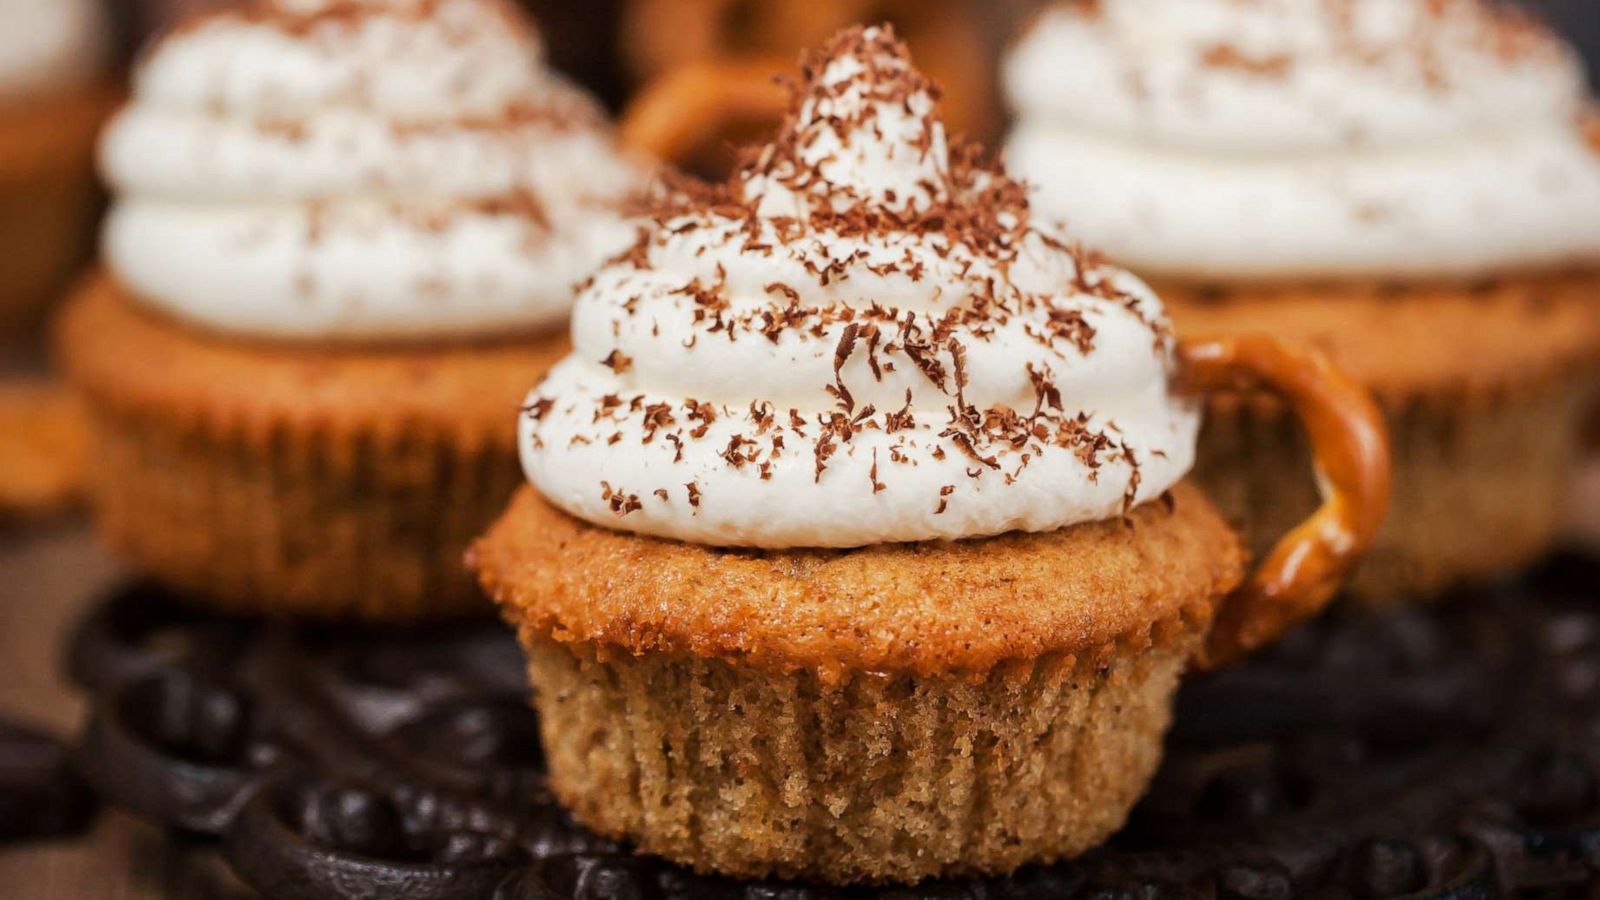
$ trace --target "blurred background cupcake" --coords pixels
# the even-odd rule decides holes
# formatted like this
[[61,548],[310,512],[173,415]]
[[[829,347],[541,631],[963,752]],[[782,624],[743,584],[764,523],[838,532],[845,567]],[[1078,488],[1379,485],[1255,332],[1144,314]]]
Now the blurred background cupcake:
[[0,0],[0,335],[14,341],[38,321],[44,306],[63,286],[91,248],[95,200],[91,152],[97,127],[112,105],[114,90],[106,73],[111,41],[104,9],[94,0]]
[[99,531],[139,568],[211,605],[258,613],[399,620],[471,615],[489,609],[460,566],[466,544],[508,498],[516,481],[515,415],[525,383],[566,352],[565,326],[574,283],[633,239],[617,205],[645,173],[618,145],[597,104],[546,65],[537,27],[506,0],[261,0],[239,9],[200,14],[156,41],[140,59],[129,103],[105,130],[100,161],[116,195],[101,244],[106,271],[84,280],[60,318],[59,358],[89,411],[96,449],[89,489]]
[[[1372,389],[1387,406],[1396,446],[1396,502],[1383,534],[1352,588],[1360,599],[1382,605],[1507,575],[1535,561],[1559,540],[1580,448],[1580,427],[1595,394],[1596,304],[1600,289],[1600,148],[1581,60],[1539,23],[1514,9],[1477,0],[1355,0],[1351,2],[1104,0],[1056,4],[1038,18],[1005,63],[1008,95],[1019,115],[1007,149],[1011,165],[1038,187],[1037,202],[1084,238],[1164,288],[1181,334],[1233,334],[1262,331],[1319,345]],[[1302,475],[1303,439],[1277,406],[1245,393],[1213,402],[1197,473],[1228,513],[1247,524],[1257,546],[1316,503],[1316,485]]]
[[[536,18],[548,40],[551,64],[575,78],[615,110],[620,108],[641,79],[658,73],[666,66],[701,57],[711,49],[737,48],[793,55],[837,27],[851,23],[893,22],[944,88],[968,108],[955,111],[952,127],[980,138],[994,138],[1006,115],[994,89],[994,68],[1005,47],[1050,0],[938,0],[929,4],[899,0],[827,0],[823,2],[755,2],[751,0],[596,0],[578,4],[563,0],[519,0]],[[238,0],[103,0],[117,22],[125,49],[135,47],[180,15],[236,4]],[[1529,0],[1524,4],[1546,18],[1584,50],[1594,72],[1600,48],[1600,8],[1591,0]]]

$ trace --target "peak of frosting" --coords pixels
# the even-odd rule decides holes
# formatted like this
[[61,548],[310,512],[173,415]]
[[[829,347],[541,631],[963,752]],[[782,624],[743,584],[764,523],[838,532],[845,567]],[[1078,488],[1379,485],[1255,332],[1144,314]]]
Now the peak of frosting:
[[434,337],[541,328],[558,323],[570,304],[572,284],[628,238],[613,205],[636,186],[636,169],[617,150],[596,104],[547,67],[535,28],[506,0],[260,0],[187,21],[145,53],[136,74],[132,101],[109,128],[102,144],[102,165],[119,197],[106,231],[106,255],[117,274],[149,302],[213,328],[275,337],[336,338]]
[[997,259],[1014,257],[1024,237],[1033,230],[1026,186],[1012,178],[976,144],[949,140],[938,107],[940,90],[912,65],[909,52],[890,27],[852,28],[835,37],[823,52],[806,55],[799,78],[791,83],[791,107],[774,141],[745,149],[740,163],[726,183],[709,185],[685,179],[664,179],[648,212],[659,222],[677,216],[709,213],[777,224],[783,230],[856,236],[892,233],[921,235],[944,246]]
[[1117,258],[1151,271],[1227,276],[1477,274],[1508,265],[1540,265],[1600,253],[1600,157],[1584,151],[1580,123],[1587,102],[1584,72],[1577,56],[1525,12],[1491,0],[1099,0],[1057,4],[1039,18],[1005,63],[1006,87],[1019,121],[1007,153],[1011,165],[1039,186],[1038,202]]
[[763,201],[774,215],[818,205],[840,213],[859,207],[881,209],[910,217],[948,203],[957,186],[951,183],[951,156],[942,120],[936,114],[939,90],[914,68],[905,47],[886,26],[852,29],[837,36],[821,54],[804,62],[801,79],[792,86],[792,107],[776,140],[740,170],[746,198]]
[[846,32],[804,70],[789,118],[774,142],[751,150],[739,171],[722,185],[670,181],[653,201],[634,247],[599,270],[580,295],[573,320],[574,354],[530,394],[523,423],[523,468],[549,499],[572,514],[612,527],[718,545],[851,547],[880,542],[965,538],[1107,518],[1161,495],[1191,465],[1195,411],[1169,393],[1172,343],[1160,303],[1141,282],[1071,244],[1031,216],[1024,190],[976,147],[948,141],[937,113],[936,94],[886,28]]

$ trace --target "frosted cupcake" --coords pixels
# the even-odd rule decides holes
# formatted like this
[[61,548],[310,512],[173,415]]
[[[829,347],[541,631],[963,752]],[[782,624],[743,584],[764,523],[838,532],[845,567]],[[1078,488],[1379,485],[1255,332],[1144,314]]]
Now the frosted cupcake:
[[[1357,598],[1380,605],[1502,575],[1544,554],[1558,534],[1583,407],[1593,394],[1594,316],[1600,293],[1600,139],[1586,108],[1582,67],[1571,52],[1521,14],[1474,0],[1107,0],[1057,5],[1040,17],[1010,56],[1005,77],[1019,120],[1008,147],[1008,164],[1038,188],[1036,202],[1120,262],[1155,280],[1181,329],[1224,335],[1259,330],[1320,347],[1373,391],[1387,411],[1394,437],[1398,494],[1390,521],[1351,587]],[[1316,502],[1295,425],[1276,404],[1245,394],[1215,398],[1201,443],[1199,480],[1257,546]]]
[[0,3],[0,330],[15,331],[35,322],[42,307],[64,289],[73,270],[89,255],[95,206],[92,155],[95,132],[113,104],[114,90],[103,70],[108,46],[107,25],[96,0],[5,0]]
[[60,329],[60,353],[70,378],[86,397],[97,432],[92,476],[96,519],[105,536],[138,566],[208,603],[254,612],[403,620],[475,613],[487,608],[459,562],[467,543],[505,502],[518,479],[512,416],[528,383],[566,352],[565,324],[575,281],[632,239],[615,206],[639,177],[592,103],[544,66],[538,35],[515,8],[498,0],[273,0],[190,20],[148,51],[136,74],[132,100],[111,125],[101,147],[102,168],[116,195],[102,243],[106,270],[78,291]]
[[[1325,602],[1381,518],[1388,474],[1380,419],[1369,400],[1317,357],[1261,340],[1178,345],[1159,300],[1141,281],[1081,250],[1031,214],[1023,188],[967,145],[949,143],[927,84],[887,30],[847,31],[804,74],[784,129],[725,185],[664,185],[640,242],[596,273],[574,310],[574,351],[528,397],[519,448],[530,485],[473,551],[479,574],[527,648],[555,792],[588,827],[705,871],[851,882],[905,882],[962,872],[993,872],[1082,852],[1118,828],[1155,767],[1177,677],[1195,656],[1219,663],[1266,641]],[[1244,377],[1266,379],[1308,419],[1330,490],[1330,504],[1295,532],[1239,593],[1244,555],[1234,534],[1199,490],[1184,484],[1201,418],[1174,379],[1203,390]]]

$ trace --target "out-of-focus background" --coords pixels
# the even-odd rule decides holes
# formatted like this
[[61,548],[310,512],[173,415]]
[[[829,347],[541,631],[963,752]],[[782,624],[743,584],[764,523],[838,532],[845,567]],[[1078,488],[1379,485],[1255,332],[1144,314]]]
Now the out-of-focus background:
[[[977,36],[977,45],[994,54],[999,50],[1032,11],[1049,0],[580,0],[520,0],[540,19],[554,63],[592,88],[615,107],[625,99],[633,85],[664,64],[736,42],[745,49],[782,51],[815,44],[836,26],[855,22],[893,20],[916,41],[949,41],[952,36]],[[1596,80],[1600,84],[1600,0],[1519,0],[1562,28],[1584,51]],[[166,21],[189,10],[227,5],[232,0],[112,0],[126,53]],[[947,48],[984,73],[994,70],[990,59],[969,58],[967,49]],[[680,24],[686,20],[704,24],[687,38]],[[651,27],[669,18],[680,26],[672,28]]]
[[1589,66],[1592,80],[1600,84],[1600,3],[1595,0],[1541,0],[1531,5],[1541,10],[1576,42],[1584,54]]
[[[948,87],[947,115],[956,127],[994,144],[1005,123],[993,87],[998,55],[1036,8],[1049,0],[521,0],[540,21],[552,61],[618,110],[639,86],[669,67],[701,57],[737,53],[792,57],[800,47],[817,46],[835,29],[854,22],[895,21],[925,67]],[[55,675],[57,649],[92,586],[112,583],[122,573],[93,544],[79,523],[19,526],[7,520],[6,484],[0,483],[0,582],[12,581],[0,598],[0,707],[64,732],[76,727],[80,700],[64,693]],[[85,845],[59,845],[0,856],[0,896],[193,897],[246,897],[205,847],[170,841],[118,813],[109,813]],[[0,379],[24,383],[16,390],[0,381],[0,471],[16,476],[30,465],[18,505],[38,506],[41,498],[68,497],[76,469],[88,464],[88,453],[47,386],[36,384],[45,368],[41,315],[22,340],[0,328]],[[104,106],[87,108],[85,115],[103,115],[118,91],[117,81],[144,42],[167,24],[195,10],[229,5],[230,0],[101,0],[115,19],[118,71],[108,81]],[[1600,85],[1600,0],[1522,0],[1581,47],[1596,85]],[[74,266],[89,264],[93,253],[93,198],[88,178],[90,129],[85,127],[78,166],[84,216],[67,227]],[[1600,511],[1600,468],[1585,487],[1588,507]],[[59,288],[78,270],[62,266]],[[128,859],[143,863],[130,874]]]

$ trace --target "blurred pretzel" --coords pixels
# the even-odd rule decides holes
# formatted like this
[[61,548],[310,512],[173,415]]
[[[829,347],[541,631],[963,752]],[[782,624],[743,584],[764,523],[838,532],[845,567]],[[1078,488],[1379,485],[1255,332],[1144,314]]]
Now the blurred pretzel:
[[784,60],[787,71],[800,51],[822,45],[838,30],[853,25],[891,21],[911,48],[919,64],[944,90],[943,112],[951,131],[984,137],[995,124],[985,28],[975,5],[958,0],[629,0],[624,8],[621,37],[623,52],[636,78],[648,81],[684,65],[720,61],[740,62],[775,57]]
[[1368,393],[1318,351],[1294,346],[1263,335],[1183,342],[1179,350],[1187,387],[1204,393],[1258,387],[1283,396],[1303,423],[1310,438],[1323,504],[1273,548],[1239,590],[1225,600],[1197,662],[1203,668],[1223,667],[1281,636],[1287,629],[1323,608],[1334,596],[1353,564],[1371,543],[1383,521],[1389,501],[1392,473],[1385,420]]
[[776,80],[779,74],[793,69],[793,62],[772,57],[735,61],[708,61],[685,64],[658,79],[636,94],[619,122],[620,139],[626,147],[665,162],[683,164],[698,150],[705,149],[707,136],[724,133],[729,126],[744,125],[771,132],[782,119],[788,107],[788,94]]

